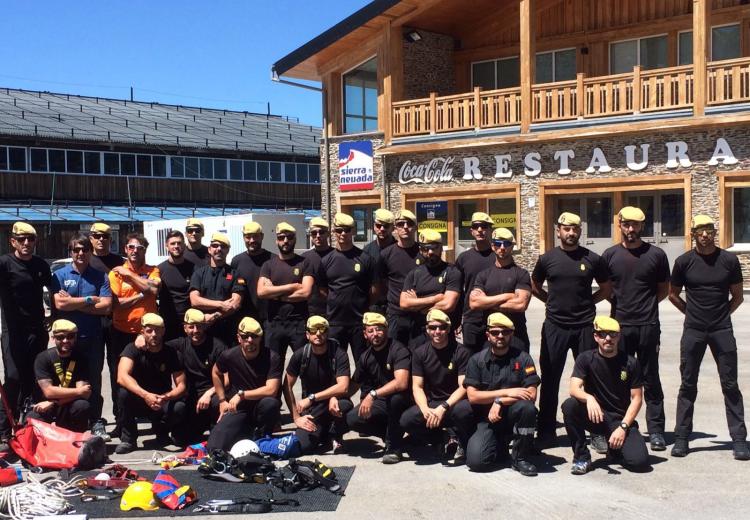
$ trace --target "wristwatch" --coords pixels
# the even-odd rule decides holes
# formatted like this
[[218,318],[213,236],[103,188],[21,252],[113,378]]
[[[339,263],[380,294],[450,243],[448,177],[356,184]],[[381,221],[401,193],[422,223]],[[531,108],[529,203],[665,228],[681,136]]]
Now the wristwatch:
[[307,397],[310,402],[313,403],[316,401],[316,396],[314,393],[310,393]]
[[84,299],[85,304],[88,305],[92,305],[96,302],[94,302],[94,298],[91,296],[86,296]]
[[624,421],[620,423],[620,427],[626,432],[628,431],[629,427],[628,423]]
[[441,403],[440,404],[439,406],[443,407],[446,411],[450,410],[450,404],[446,401],[445,401]]
[[372,388],[369,392],[369,396],[375,399],[378,397],[377,390],[373,389]]
[[239,396],[239,397],[241,401],[244,400],[244,390],[238,390],[237,394],[235,395]]
[[499,405],[497,406],[502,406],[502,401],[500,397],[496,397],[494,400],[494,404]]

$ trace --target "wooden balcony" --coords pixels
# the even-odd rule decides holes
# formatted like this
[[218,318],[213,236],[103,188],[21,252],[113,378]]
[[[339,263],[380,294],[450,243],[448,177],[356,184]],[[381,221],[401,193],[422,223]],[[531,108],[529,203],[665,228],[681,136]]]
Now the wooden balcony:
[[[682,66],[643,71],[638,66],[630,73],[588,78],[581,74],[571,81],[532,85],[531,93],[531,124],[570,120],[580,120],[693,108],[694,92],[694,66]],[[438,134],[453,132],[517,126],[521,124],[521,87],[507,89],[484,91],[478,88],[470,93],[439,97],[433,94],[428,98],[395,102],[391,106],[392,136],[399,137]],[[712,106],[750,102],[750,57],[707,63],[707,105]]]

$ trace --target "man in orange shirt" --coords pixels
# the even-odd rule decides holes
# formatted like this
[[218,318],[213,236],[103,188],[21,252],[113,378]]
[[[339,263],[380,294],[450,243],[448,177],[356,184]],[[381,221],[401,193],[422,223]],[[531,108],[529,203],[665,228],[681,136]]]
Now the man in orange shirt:
[[[142,234],[132,233],[127,236],[125,248],[126,259],[123,265],[114,267],[108,274],[113,298],[113,314],[111,334],[111,345],[108,345],[107,360],[113,397],[118,395],[119,388],[116,377],[119,358],[125,346],[134,341],[142,329],[141,319],[145,313],[157,313],[156,299],[161,282],[159,268],[145,264],[145,259],[148,242]],[[118,424],[115,435],[119,432],[120,421],[117,400],[113,398],[113,412]]]

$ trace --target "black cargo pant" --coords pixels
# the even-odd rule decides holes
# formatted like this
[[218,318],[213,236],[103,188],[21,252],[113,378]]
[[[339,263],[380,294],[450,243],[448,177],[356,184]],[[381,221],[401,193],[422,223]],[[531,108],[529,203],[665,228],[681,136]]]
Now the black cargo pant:
[[89,401],[84,399],[77,399],[64,405],[54,405],[50,410],[40,413],[32,410],[28,413],[27,418],[34,418],[50,423],[55,422],[56,425],[69,430],[82,433],[88,430],[88,426],[91,406]]
[[304,415],[312,415],[316,427],[315,431],[310,432],[301,428],[296,428],[295,432],[300,442],[301,454],[309,454],[322,443],[321,442],[333,435],[335,437],[340,437],[347,432],[347,426],[346,419],[347,415],[353,408],[353,404],[349,399],[343,398],[338,398],[338,404],[342,417],[335,417],[328,411],[329,399],[314,403],[310,409],[304,412]]
[[[611,434],[621,423],[624,416],[604,410],[604,420],[600,423],[592,423],[588,417],[587,404],[571,397],[563,403],[562,410],[566,431],[572,446],[575,461],[591,461],[590,452],[586,444],[586,429],[593,434],[603,435],[608,439]],[[644,468],[648,463],[648,453],[644,439],[638,429],[638,425],[634,422],[628,430],[621,450],[623,465],[635,469]]]
[[142,398],[121,387],[118,396],[120,414],[121,436],[121,441],[136,445],[138,434],[137,417],[148,418],[151,422],[154,433],[161,435],[172,433],[176,443],[181,446],[186,445],[186,438],[185,423],[187,415],[186,402],[181,399],[164,402],[159,410],[152,410]]
[[205,390],[195,395],[190,395],[186,400],[186,406],[187,422],[185,426],[185,433],[186,439],[190,442],[197,442],[201,441],[204,433],[207,429],[211,429],[216,423],[220,414],[219,401],[215,394],[211,396],[210,402],[208,408],[198,411],[197,406],[198,400]]
[[[512,459],[516,461],[521,460],[528,460],[533,444],[533,438],[536,424],[537,410],[534,401],[520,400],[507,407],[503,406],[501,413],[501,420],[495,423],[488,422],[485,416],[477,425],[476,430],[469,440],[466,452],[466,466],[473,471],[485,471],[491,468],[499,453],[503,453],[511,434],[513,439]],[[504,444],[502,450],[498,451],[498,446]]]
[[388,396],[375,398],[372,404],[370,417],[365,419],[359,415],[360,405],[351,410],[346,417],[349,429],[368,435],[382,438],[385,442],[387,448],[401,451],[404,431],[400,424],[401,417],[405,410],[414,403],[410,392],[399,392]]
[[212,430],[207,443],[207,448],[209,452],[215,449],[229,451],[236,442],[243,439],[250,439],[255,437],[256,429],[261,436],[271,434],[275,425],[279,421],[281,404],[277,398],[266,397],[256,401],[245,401],[242,406],[237,412],[225,414]]
[[120,415],[120,402],[118,397],[120,392],[121,387],[117,384],[117,373],[120,356],[125,347],[130,343],[135,341],[137,334],[124,332],[117,329],[113,325],[110,330],[106,354],[110,375],[111,392],[113,403],[113,414],[119,427],[120,425],[119,421]]
[[329,333],[329,337],[335,340],[339,343],[339,347],[345,351],[351,345],[352,356],[356,365],[359,361],[360,357],[367,347],[367,344],[363,334],[363,326],[361,322],[355,323],[344,324],[340,323],[330,323]]
[[664,396],[659,373],[660,327],[658,323],[639,325],[621,325],[621,334],[620,347],[626,350],[628,354],[637,358],[642,369],[644,384],[644,398],[646,405],[646,422],[649,434],[665,432]]
[[[443,428],[453,428],[461,446],[465,448],[476,426],[472,408],[467,399],[462,399],[447,411],[439,428],[431,429],[427,428],[426,420],[419,406],[415,405],[407,409],[401,416],[401,427],[412,436],[433,445],[441,441]],[[430,400],[427,405],[431,408],[438,407],[443,400]]]
[[700,366],[708,345],[716,363],[723,395],[727,420],[730,436],[733,441],[746,440],[747,432],[744,417],[744,407],[743,398],[738,383],[738,367],[736,343],[732,328],[713,331],[702,331],[685,327],[681,340],[680,351],[680,362],[681,384],[678,395],[677,404],[675,432],[676,437],[687,439],[692,432],[694,403],[697,396],[697,385]]
[[575,326],[567,326],[558,324],[548,319],[543,322],[540,357],[541,381],[539,414],[537,427],[539,434],[555,434],[559,387],[566,360],[568,350],[572,351],[574,358],[580,353],[595,348],[595,343],[593,337],[593,325]]
[[409,345],[411,326],[411,321],[408,316],[393,311],[389,309],[387,317],[388,321],[388,334],[389,338],[398,341],[404,345]]
[[78,338],[75,349],[75,351],[86,358],[88,365],[88,380],[91,386],[91,395],[89,399],[90,405],[90,423],[101,419],[103,406],[102,387],[102,375],[105,358],[104,341],[102,335],[100,334],[86,338]]
[[265,346],[276,352],[280,357],[282,366],[284,366],[287,351],[287,347],[291,347],[294,353],[307,343],[306,334],[306,320],[273,320],[266,322],[264,329]]

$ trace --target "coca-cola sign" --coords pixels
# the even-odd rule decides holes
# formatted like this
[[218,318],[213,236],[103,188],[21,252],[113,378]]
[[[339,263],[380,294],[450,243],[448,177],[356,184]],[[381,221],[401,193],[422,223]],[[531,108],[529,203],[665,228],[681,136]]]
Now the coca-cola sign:
[[431,159],[427,164],[416,164],[409,160],[405,161],[402,165],[399,171],[399,183],[404,184],[412,183],[423,184],[428,184],[450,182],[453,178],[453,170],[452,166],[454,159],[453,155],[446,158],[440,157]]

